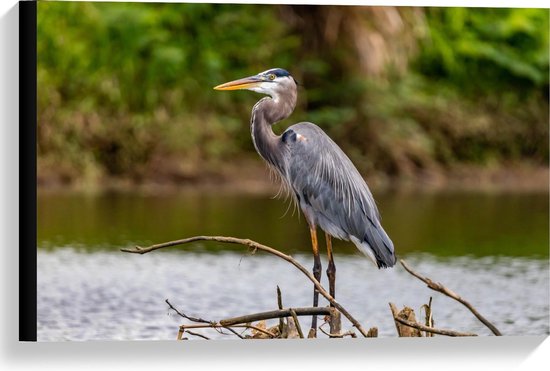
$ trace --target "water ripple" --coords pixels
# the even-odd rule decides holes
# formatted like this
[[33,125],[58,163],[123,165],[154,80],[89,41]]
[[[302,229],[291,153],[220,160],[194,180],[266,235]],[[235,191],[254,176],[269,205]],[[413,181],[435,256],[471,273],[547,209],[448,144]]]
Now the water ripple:
[[[210,254],[205,253],[157,252],[141,256],[108,251],[84,252],[69,247],[38,251],[38,339],[42,341],[83,340],[100,340],[175,339],[182,318],[169,311],[164,299],[168,299],[178,308],[191,315],[216,320],[237,315],[275,309],[277,305],[275,291],[277,284],[282,288],[284,306],[289,307],[310,306],[313,287],[306,278],[292,266],[274,257],[258,254],[253,256],[237,253]],[[406,256],[407,262],[418,272],[444,284],[469,301],[506,335],[549,335],[549,269],[547,260],[512,257],[476,257],[436,258],[426,253]],[[393,302],[399,307],[406,305],[415,309],[417,318],[421,318],[420,307],[432,297],[436,327],[475,332],[481,335],[492,335],[467,309],[455,301],[431,290],[400,267],[378,271],[361,255],[337,255],[337,299],[366,327],[377,326],[381,337],[395,336],[395,329],[387,302]],[[295,257],[307,267],[312,265],[311,255],[301,254]],[[229,339],[213,331],[205,330],[209,337]],[[303,318],[303,326],[308,326],[309,319]],[[343,321],[344,328],[351,328],[350,323]]]

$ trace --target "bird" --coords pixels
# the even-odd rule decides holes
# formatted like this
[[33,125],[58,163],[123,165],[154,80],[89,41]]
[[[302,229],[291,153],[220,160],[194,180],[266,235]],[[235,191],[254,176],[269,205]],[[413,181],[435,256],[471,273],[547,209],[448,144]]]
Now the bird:
[[[336,267],[334,261],[332,245],[332,237],[351,242],[379,268],[388,268],[395,265],[396,257],[393,243],[381,224],[380,214],[368,185],[350,159],[334,141],[318,126],[309,122],[301,122],[288,127],[280,136],[274,133],[272,126],[290,116],[295,109],[297,101],[298,83],[287,70],[280,68],[272,68],[258,74],[228,82],[215,86],[214,90],[248,90],[266,95],[252,107],[250,126],[252,141],[257,152],[277,174],[296,204],[300,207],[309,227],[314,261],[312,272],[317,281],[321,281],[321,265],[317,236],[317,226],[325,232],[328,262],[326,273],[329,281],[329,294],[335,299]],[[313,315],[311,327],[308,337],[316,337],[317,317]],[[313,306],[318,307],[318,292],[314,286]]]

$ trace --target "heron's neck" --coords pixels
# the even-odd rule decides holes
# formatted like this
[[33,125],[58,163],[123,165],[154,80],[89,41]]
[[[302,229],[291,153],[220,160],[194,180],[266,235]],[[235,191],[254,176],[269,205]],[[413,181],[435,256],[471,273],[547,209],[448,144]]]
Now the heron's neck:
[[251,129],[251,133],[254,145],[257,151],[264,160],[282,172],[284,168],[284,149],[281,142],[281,137],[275,134],[270,126],[288,117],[294,109],[296,101],[295,95],[287,99],[274,99],[269,97],[265,97],[258,101],[252,110]]

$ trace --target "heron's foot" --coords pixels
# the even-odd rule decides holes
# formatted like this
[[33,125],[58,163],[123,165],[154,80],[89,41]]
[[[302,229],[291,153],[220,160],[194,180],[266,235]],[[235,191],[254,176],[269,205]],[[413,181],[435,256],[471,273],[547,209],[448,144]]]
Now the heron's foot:
[[310,328],[307,338],[309,339],[310,338],[316,338],[316,329],[314,328]]

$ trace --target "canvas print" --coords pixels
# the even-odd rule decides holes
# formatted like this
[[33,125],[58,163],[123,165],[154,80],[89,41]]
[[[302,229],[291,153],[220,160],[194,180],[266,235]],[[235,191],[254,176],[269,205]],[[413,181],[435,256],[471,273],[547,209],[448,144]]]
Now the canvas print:
[[249,4],[62,2],[50,1],[37,3],[36,35],[37,341],[150,340],[345,339],[411,337],[549,335],[548,170],[549,13],[547,9]]

